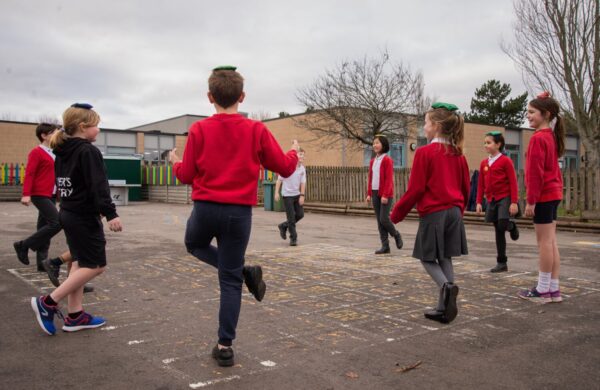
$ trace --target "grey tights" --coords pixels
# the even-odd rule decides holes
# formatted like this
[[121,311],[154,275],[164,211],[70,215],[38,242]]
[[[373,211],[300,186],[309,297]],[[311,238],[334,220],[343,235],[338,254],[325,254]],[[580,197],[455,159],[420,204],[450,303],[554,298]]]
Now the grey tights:
[[[452,262],[451,258],[447,258],[432,262],[426,261],[421,261],[425,269],[438,286],[440,289],[446,282],[454,283],[454,274]],[[443,295],[440,292],[438,303],[436,310],[443,311],[444,309]]]

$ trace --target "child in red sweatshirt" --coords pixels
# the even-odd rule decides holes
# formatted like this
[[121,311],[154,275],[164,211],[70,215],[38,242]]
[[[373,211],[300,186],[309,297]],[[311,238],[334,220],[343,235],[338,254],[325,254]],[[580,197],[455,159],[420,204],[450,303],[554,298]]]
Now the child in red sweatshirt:
[[51,238],[61,231],[59,220],[58,211],[55,204],[56,196],[54,165],[55,156],[49,145],[52,134],[58,129],[58,125],[46,123],[40,123],[36,129],[36,135],[40,142],[38,146],[31,150],[28,156],[22,193],[21,204],[28,206],[32,203],[38,209],[37,231],[29,237],[13,244],[17,257],[23,264],[28,265],[29,261],[28,253],[30,249],[36,252],[37,268],[38,272],[46,272],[41,262],[47,258]]
[[[218,342],[212,351],[212,355],[220,366],[231,366],[235,363],[232,342],[235,338],[241,303],[241,289],[243,281],[258,301],[262,301],[266,289],[260,266],[244,266],[244,259],[251,229],[252,207],[257,201],[257,186],[260,165],[285,177],[290,176],[296,170],[298,143],[294,142],[292,149],[285,155],[271,133],[261,122],[248,119],[238,113],[238,105],[244,100],[243,79],[235,67],[223,66],[214,69],[208,81],[209,87],[208,98],[218,112],[211,117],[195,123],[190,127],[182,161],[177,156],[174,149],[170,154],[176,177],[183,183],[192,185],[193,210],[188,220],[185,236],[185,244],[189,253],[218,270],[220,289],[220,300]],[[210,244],[216,237],[218,246]]]
[[562,302],[559,286],[559,279],[560,257],[557,244],[556,233],[557,210],[563,195],[563,182],[558,160],[564,153],[565,147],[565,130],[558,102],[550,96],[549,92],[544,92],[531,101],[528,107],[527,116],[530,126],[536,129],[530,140],[526,156],[526,177],[527,203],[525,211],[525,215],[533,219],[539,251],[539,273],[537,286],[529,290],[520,291],[519,297],[541,303]]
[[426,318],[444,323],[448,323],[454,320],[458,313],[457,304],[458,287],[454,282],[454,272],[451,258],[468,253],[465,230],[462,218],[468,199],[469,189],[469,171],[466,159],[462,153],[462,145],[464,137],[464,119],[456,112],[458,108],[454,104],[442,103],[434,103],[426,115],[424,129],[429,144],[418,149],[415,154],[407,190],[403,196],[396,204],[391,215],[391,222],[396,223],[402,221],[411,209],[416,205],[420,220],[412,256],[420,260],[428,273],[440,288],[437,308],[424,314]]
[[476,212],[481,213],[484,193],[488,203],[485,216],[485,221],[494,223],[497,253],[497,265],[490,270],[494,273],[508,271],[507,263],[505,231],[509,230],[511,239],[516,240],[520,237],[517,226],[510,218],[518,214],[518,188],[515,170],[511,159],[503,154],[505,143],[504,137],[500,131],[494,131],[486,134],[484,141],[484,147],[489,156],[480,163]]
[[391,205],[394,195],[394,184],[393,180],[394,176],[393,161],[387,154],[390,151],[389,142],[385,136],[381,135],[375,135],[373,142],[373,150],[375,157],[371,159],[369,167],[368,182],[368,186],[366,201],[368,204],[372,199],[372,203],[377,221],[378,228],[382,245],[380,249],[376,250],[374,254],[385,254],[390,253],[390,249],[388,235],[394,237],[397,248],[401,249],[403,245],[401,235],[391,222],[389,217]]

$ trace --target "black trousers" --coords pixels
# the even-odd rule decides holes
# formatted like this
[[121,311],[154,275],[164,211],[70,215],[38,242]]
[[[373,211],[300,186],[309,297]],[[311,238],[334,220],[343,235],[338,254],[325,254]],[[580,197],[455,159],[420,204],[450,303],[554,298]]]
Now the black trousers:
[[54,198],[39,196],[31,196],[31,201],[38,210],[37,231],[23,241],[25,246],[37,252],[37,259],[39,263],[47,257],[51,239],[62,229],[59,221],[59,217]]
[[[200,260],[216,268],[218,272],[220,291],[219,328],[218,330],[219,344],[229,347],[236,335],[236,329],[240,313],[243,276],[243,268],[245,260],[245,253],[250,237],[252,217],[252,210],[250,206],[224,204],[200,201],[194,201],[193,210],[188,220],[185,235],[185,244],[188,252]],[[217,247],[210,244],[215,237],[217,241]]]
[[377,190],[372,190],[372,202],[375,213],[382,246],[389,246],[389,242],[388,235],[393,237],[397,235],[397,231],[394,225],[390,219],[390,212],[392,204],[392,199],[388,199],[388,204],[381,204],[381,198],[379,195]]
[[284,196],[283,199],[286,215],[287,220],[280,225],[284,227],[289,230],[290,237],[293,241],[297,239],[296,223],[301,220],[304,216],[304,212],[303,208],[299,203],[300,196],[288,197]]

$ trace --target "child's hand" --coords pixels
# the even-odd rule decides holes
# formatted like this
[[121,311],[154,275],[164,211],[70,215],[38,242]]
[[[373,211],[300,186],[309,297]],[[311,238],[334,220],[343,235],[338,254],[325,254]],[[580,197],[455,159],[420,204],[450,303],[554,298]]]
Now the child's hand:
[[476,206],[476,213],[481,214],[483,210],[482,209],[482,204],[479,204],[479,202]]
[[31,203],[31,197],[29,196],[23,196],[20,201],[22,205],[29,206]]
[[169,152],[169,161],[173,164],[174,164],[181,161],[181,159],[177,156],[176,151],[176,147]]
[[370,203],[371,199],[371,196],[367,196],[365,201],[367,202],[365,203]]
[[515,216],[518,212],[518,205],[515,203],[511,203],[510,207],[509,208],[509,213],[511,216]]
[[299,198],[299,205],[302,206],[304,205],[304,201],[305,199],[304,195],[301,195]]
[[301,149],[300,148],[299,144],[297,140],[293,140],[291,148],[294,150],[296,150],[297,152]]
[[388,198],[386,197],[382,197],[381,199],[381,203],[384,204],[388,204]]
[[529,217],[533,217],[535,214],[535,204],[527,204],[525,210],[525,216]]
[[122,231],[122,225],[119,217],[118,217],[108,221],[109,229],[114,232],[118,232]]
[[274,199],[276,202],[280,200],[280,196],[279,193],[275,193],[274,198]]

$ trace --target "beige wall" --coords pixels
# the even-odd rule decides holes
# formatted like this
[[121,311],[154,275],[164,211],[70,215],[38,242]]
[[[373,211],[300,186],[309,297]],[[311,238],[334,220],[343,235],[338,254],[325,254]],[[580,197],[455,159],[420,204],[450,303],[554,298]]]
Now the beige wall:
[[175,137],[175,148],[177,149],[176,154],[181,158],[183,155],[185,149],[185,145],[187,140],[187,136],[177,135]]
[[140,132],[136,134],[136,153],[141,154],[143,154],[145,150],[144,141],[144,133]]
[[35,135],[35,130],[38,123],[4,122],[0,122],[0,163],[26,163],[28,154],[35,146],[39,145],[39,141]]
[[465,123],[465,138],[463,152],[467,160],[468,165],[471,170],[475,170],[479,169],[480,164],[483,159],[487,157],[487,155],[483,146],[486,133],[493,131],[500,131],[504,134],[505,130],[503,127],[477,124],[473,123]]

